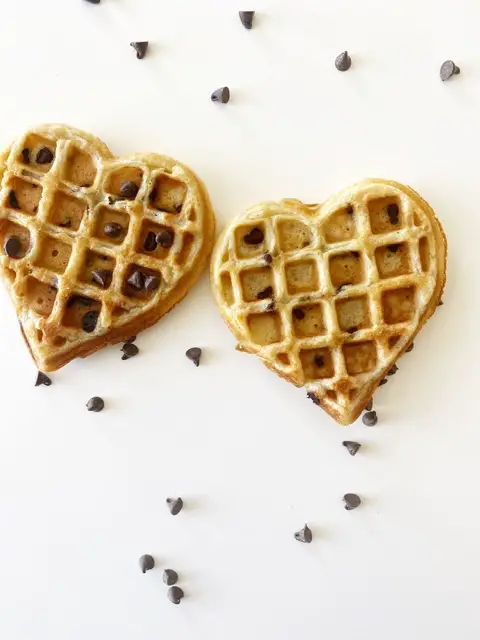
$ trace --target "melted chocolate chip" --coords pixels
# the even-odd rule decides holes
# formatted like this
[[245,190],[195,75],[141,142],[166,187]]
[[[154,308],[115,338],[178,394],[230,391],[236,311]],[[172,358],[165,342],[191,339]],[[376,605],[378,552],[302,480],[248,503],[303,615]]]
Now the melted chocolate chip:
[[188,359],[190,360],[198,367],[200,363],[200,361],[202,354],[202,349],[195,347],[188,349],[185,354]]
[[121,351],[123,352],[122,359],[123,360],[127,360],[138,355],[139,351],[139,349],[135,344],[131,343],[125,343],[122,348]]
[[442,81],[446,81],[450,79],[453,75],[457,75],[460,73],[460,69],[452,60],[447,60],[441,65],[440,72],[440,77]]
[[177,572],[171,569],[165,569],[162,578],[164,583],[169,586],[175,585],[178,580],[178,576]]
[[260,229],[258,227],[254,227],[245,235],[243,239],[245,244],[252,245],[257,245],[263,242],[264,238],[264,232]]
[[161,247],[166,249],[170,248],[173,244],[174,238],[174,234],[167,230],[163,230],[156,235],[156,241]]
[[99,311],[89,311],[83,316],[82,321],[82,329],[88,333],[92,333],[95,329],[98,321],[99,315]]
[[131,42],[130,45],[136,52],[136,55],[137,59],[143,59],[145,56],[148,48],[149,42],[147,41],[143,41],[141,42]]
[[307,394],[307,398],[308,398],[316,405],[320,405],[320,401],[316,394],[312,392],[308,392]]
[[356,494],[350,493],[348,493],[344,495],[343,500],[345,505],[345,509],[348,510],[352,510],[356,508],[361,504],[361,500],[359,496]]
[[99,397],[92,397],[87,403],[86,407],[89,412],[101,412],[104,408],[105,404],[103,399]]
[[109,270],[100,269],[92,271],[92,281],[96,283],[103,288],[108,288],[111,282],[113,273]]
[[154,233],[155,232],[149,231],[145,239],[143,247],[145,251],[152,252],[152,251],[156,250],[157,246],[156,234]]
[[220,88],[215,90],[211,95],[211,100],[214,102],[219,102],[223,104],[225,104],[229,102],[230,98],[230,91],[228,87],[222,87]]
[[24,148],[21,153],[22,155],[22,160],[24,164],[29,164],[30,162],[30,149],[26,148]]
[[9,204],[10,208],[15,209],[20,209],[20,207],[16,194],[14,190],[10,190],[9,195]]
[[336,57],[335,61],[335,65],[336,69],[343,72],[348,70],[351,66],[351,59],[347,51],[344,51]]
[[170,586],[167,592],[167,596],[170,601],[174,604],[178,605],[183,597],[184,597],[184,593],[182,589],[180,587],[176,586]]
[[239,17],[242,24],[245,28],[246,29],[251,30],[253,25],[253,21],[255,13],[255,11],[239,11]]
[[354,207],[350,204],[348,204],[346,208],[346,213],[351,216],[353,216],[354,212]]
[[139,186],[135,182],[131,181],[126,181],[121,184],[120,192],[120,196],[123,198],[134,199],[137,195],[139,190]]
[[149,275],[145,277],[145,283],[144,287],[146,292],[152,292],[158,289],[160,285],[161,280],[159,276]]
[[324,357],[322,356],[317,355],[314,359],[315,365],[318,367],[323,367],[325,363]]
[[271,297],[273,294],[273,289],[270,285],[257,294],[257,299],[262,300]]
[[311,543],[313,538],[313,535],[311,530],[306,523],[303,528],[299,531],[295,532],[294,536],[297,541],[304,543]]
[[155,561],[153,557],[149,554],[144,554],[146,555],[142,555],[139,559],[139,565],[143,574],[153,569],[155,565]]
[[374,411],[369,411],[365,413],[364,413],[362,417],[362,421],[365,426],[374,426],[377,424],[378,420],[377,413]]
[[135,270],[129,277],[127,281],[130,286],[138,291],[143,290],[145,283],[145,276],[141,271]]
[[358,451],[361,447],[361,444],[353,441],[343,441],[342,444],[344,446],[351,456],[355,456]]
[[171,514],[175,516],[176,515],[182,510],[183,506],[183,502],[182,498],[178,497],[179,498],[167,498],[166,501],[167,506],[169,509]]
[[37,378],[35,383],[35,387],[41,386],[42,385],[47,386],[47,387],[52,385],[52,380],[42,372],[38,372]]
[[398,224],[399,220],[399,208],[397,204],[395,203],[390,203],[387,207],[386,209],[387,215],[391,224],[394,225]]
[[292,314],[293,312],[293,315],[296,319],[301,320],[305,318],[305,312],[300,308],[294,308]]
[[54,157],[54,153],[47,147],[42,147],[37,153],[35,160],[37,164],[43,165],[52,163]]
[[104,234],[108,237],[112,238],[116,238],[120,236],[123,232],[123,228],[120,224],[115,222],[113,222],[105,224],[104,229]]
[[22,247],[20,238],[16,236],[11,236],[6,239],[4,246],[4,250],[7,255],[12,258],[18,258],[20,255]]

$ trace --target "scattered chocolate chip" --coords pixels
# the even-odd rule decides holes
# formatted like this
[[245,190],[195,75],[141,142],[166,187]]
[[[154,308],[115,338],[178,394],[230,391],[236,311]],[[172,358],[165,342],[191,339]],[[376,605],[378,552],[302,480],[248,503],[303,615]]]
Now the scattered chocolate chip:
[[387,375],[390,376],[394,375],[398,370],[398,367],[395,363],[388,372]]
[[139,291],[143,289],[145,284],[145,277],[143,273],[139,270],[135,270],[129,277],[127,281],[130,286],[135,289]]
[[123,360],[127,360],[135,356],[139,353],[139,349],[135,344],[131,343],[125,343],[122,348],[121,351],[123,352],[122,359]]
[[350,493],[348,493],[344,495],[343,500],[345,504],[345,509],[348,510],[352,510],[356,508],[361,504],[361,500],[359,496],[356,494]]
[[157,246],[156,234],[152,231],[149,231],[145,239],[143,247],[144,247],[144,250],[150,252],[156,250]]
[[387,215],[391,224],[394,225],[398,224],[399,220],[399,208],[397,204],[395,203],[390,203],[387,207],[386,209]]
[[20,209],[20,207],[16,194],[14,190],[10,190],[9,195],[9,204],[10,208],[15,209]]
[[263,257],[266,263],[268,264],[272,264],[273,260],[271,254],[267,253],[265,253]]
[[184,593],[182,589],[180,587],[176,586],[171,586],[167,591],[167,596],[170,601],[174,604],[178,605],[183,597],[184,597]]
[[460,72],[460,68],[456,66],[454,62],[450,60],[446,60],[441,66],[440,71],[440,77],[442,81],[446,81],[450,79],[454,75],[458,75]]
[[313,536],[312,532],[306,523],[303,528],[299,531],[295,532],[294,536],[297,541],[304,543],[311,543],[313,538]]
[[48,386],[46,387],[51,386],[52,380],[42,372],[38,372],[37,378],[35,383],[35,387],[42,386],[40,385]]
[[308,392],[307,394],[307,398],[308,398],[316,405],[320,405],[320,401],[316,394],[312,392]]
[[351,327],[346,330],[348,332],[346,333],[352,334],[358,331],[358,328],[354,326],[355,327]]
[[162,576],[163,580],[164,583],[169,586],[175,585],[178,580],[178,576],[177,572],[171,569],[165,569]]
[[336,69],[343,72],[348,70],[351,66],[351,59],[347,51],[344,51],[336,57],[335,61],[335,65]]
[[391,244],[387,246],[388,251],[392,253],[396,253],[399,250],[400,246],[399,244]]
[[147,41],[143,41],[141,42],[131,42],[130,45],[136,52],[136,55],[137,59],[142,59],[144,58],[148,48],[149,42]]
[[219,102],[223,104],[225,104],[229,102],[230,98],[230,91],[228,87],[222,87],[220,88],[215,90],[211,95],[211,100],[214,102]]
[[134,336],[130,336],[125,342],[125,344],[130,344],[134,342],[137,338],[137,336],[135,334]]
[[443,304],[444,304],[442,299],[441,299],[438,304],[438,306],[443,306]]
[[273,294],[273,289],[270,285],[257,294],[257,299],[262,300],[271,297]]
[[351,456],[355,456],[358,451],[361,447],[361,444],[353,441],[343,441],[342,444],[344,446]]
[[22,160],[24,164],[29,164],[30,162],[30,149],[26,148],[24,148],[21,153],[22,155]]
[[348,204],[346,208],[346,211],[348,215],[352,216],[354,213],[354,207],[350,204]]
[[378,423],[378,419],[376,411],[368,411],[362,415],[362,421],[365,426],[374,426]]
[[16,236],[11,236],[6,239],[4,246],[4,250],[7,255],[12,258],[18,258],[21,252],[22,247],[20,238]]
[[388,381],[388,380],[386,377],[384,378],[380,381],[379,386],[385,385]]
[[105,404],[103,399],[99,397],[92,397],[87,403],[86,407],[89,412],[101,412],[104,408]]
[[52,151],[47,147],[43,147],[37,152],[36,159],[36,163],[42,165],[46,164],[50,164],[53,160],[54,159],[54,155]]
[[301,320],[305,318],[305,312],[300,308],[294,308],[292,314],[293,312],[293,315],[296,319]]
[[185,354],[188,359],[191,360],[198,368],[202,354],[202,349],[195,347],[188,349]]
[[123,227],[119,223],[113,222],[105,224],[104,228],[104,232],[106,236],[112,238],[116,238],[120,236],[123,231]]
[[318,367],[323,367],[325,363],[324,357],[322,356],[317,355],[314,359],[315,365]]
[[414,342],[412,342],[407,348],[405,351],[406,353],[411,352],[414,348]]
[[139,186],[135,182],[131,181],[126,181],[121,184],[120,191],[120,196],[123,198],[134,199],[137,195],[139,190]]
[[149,202],[152,203],[157,199],[158,195],[158,190],[155,186],[150,193],[149,196]]
[[144,574],[148,571],[152,570],[153,569],[155,565],[155,561],[153,557],[148,554],[144,554],[146,555],[142,555],[139,559],[139,563],[142,573]]
[[169,509],[171,514],[175,516],[176,515],[182,510],[183,506],[183,502],[182,498],[178,497],[179,498],[168,498],[166,499],[166,503]]
[[158,289],[160,285],[161,280],[159,276],[151,275],[147,275],[145,278],[145,283],[144,287],[146,292],[152,292]]
[[82,329],[88,333],[92,333],[95,329],[98,321],[99,315],[99,311],[89,311],[83,316],[82,321]]
[[66,228],[70,228],[72,226],[72,222],[70,219],[66,219],[65,221],[58,223],[58,226]]
[[246,29],[251,30],[253,25],[253,21],[255,13],[255,11],[239,11],[239,16],[242,24]]
[[108,288],[111,282],[113,274],[111,270],[100,269],[92,271],[92,281],[96,283],[103,288]]
[[373,399],[370,399],[366,406],[364,410],[367,411],[371,411],[373,407]]
[[162,230],[162,231],[158,233],[156,237],[156,241],[161,247],[166,249],[170,248],[173,244],[174,238],[174,234],[170,231],[166,230]]
[[268,312],[270,312],[274,310],[275,308],[275,304],[272,300],[267,306],[265,310]]
[[257,245],[263,242],[264,238],[264,232],[260,229],[258,227],[254,227],[245,235],[243,239],[245,244],[252,245]]

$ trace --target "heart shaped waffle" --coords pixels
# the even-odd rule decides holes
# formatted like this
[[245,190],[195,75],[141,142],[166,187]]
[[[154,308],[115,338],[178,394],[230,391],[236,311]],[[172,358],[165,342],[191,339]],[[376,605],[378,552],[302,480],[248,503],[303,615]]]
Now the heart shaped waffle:
[[0,270],[15,306],[24,336],[39,370],[54,371],[79,355],[84,357],[111,343],[122,341],[155,323],[186,295],[205,265],[214,240],[214,217],[206,190],[190,169],[173,159],[157,154],[139,154],[126,158],[116,158],[104,143],[90,135],[65,125],[42,125],[23,134],[0,156]]
[[357,418],[380,382],[438,305],[445,282],[446,262],[446,239],[432,208],[412,190],[398,183],[377,179],[369,179],[345,189],[321,205],[306,205],[296,200],[284,200],[279,203],[263,203],[253,207],[232,222],[218,240],[212,256],[211,273],[214,294],[223,316],[238,341],[237,349],[258,355],[269,368],[297,386],[305,386],[311,399],[341,424],[349,424]]

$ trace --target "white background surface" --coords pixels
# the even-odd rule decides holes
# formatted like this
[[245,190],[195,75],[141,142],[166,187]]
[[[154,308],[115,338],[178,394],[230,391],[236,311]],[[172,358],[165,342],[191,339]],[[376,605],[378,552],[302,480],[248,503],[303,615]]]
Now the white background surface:
[[[214,306],[207,276],[176,310],[137,340],[141,355],[123,363],[117,346],[56,372],[52,388],[33,388],[36,372],[20,336],[12,308],[2,288],[0,295],[0,637],[5,640],[220,640],[322,638],[330,640],[479,639],[478,603],[480,562],[478,373],[479,369],[480,85],[479,4],[473,0],[428,0],[257,1],[255,30],[245,31],[237,18],[238,3],[231,0],[104,0],[97,6],[78,0],[3,2],[0,35],[2,70],[0,140],[4,143],[33,123],[63,121],[98,134],[119,154],[148,149],[168,153],[192,166],[208,185],[220,226],[244,207],[266,198],[297,197],[315,203],[356,179],[372,175],[408,182],[431,203],[445,227],[449,242],[449,277],[444,304],[400,363],[400,371],[374,398],[380,421],[374,429],[358,423],[345,431],[253,357],[235,352],[233,339]],[[177,608],[168,601],[161,577],[164,567],[176,568],[187,597]],[[463,72],[449,83],[439,82],[439,65],[451,57]],[[343,74],[334,70],[334,57],[345,48],[353,55],[353,69]],[[229,105],[211,104],[210,91],[228,83],[233,97]],[[345,512],[340,499],[345,492],[358,492],[365,502],[357,511]],[[182,495],[187,506],[175,519],[163,504],[167,495]],[[312,545],[297,544],[292,535],[307,520],[315,535]],[[158,568],[143,576],[136,563],[143,552],[155,555]],[[198,370],[182,354],[189,346],[203,346],[205,355]],[[98,393],[108,405],[102,414],[88,414],[84,402]],[[150,39],[149,57],[138,62],[129,41]],[[340,444],[345,437],[362,442],[362,450],[352,459]]]

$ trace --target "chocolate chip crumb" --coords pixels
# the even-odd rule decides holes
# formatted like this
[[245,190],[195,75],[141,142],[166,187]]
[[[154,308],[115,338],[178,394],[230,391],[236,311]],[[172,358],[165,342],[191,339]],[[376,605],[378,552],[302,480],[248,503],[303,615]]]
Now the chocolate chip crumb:
[[304,543],[311,543],[313,538],[313,535],[311,530],[306,523],[303,528],[299,531],[295,532],[294,536],[297,541]]
[[9,204],[10,208],[15,209],[20,209],[20,207],[16,194],[14,190],[10,190],[9,195]]
[[116,238],[120,236],[123,230],[123,228],[119,223],[113,222],[105,224],[104,228],[104,232],[106,236],[112,238]]
[[129,277],[127,281],[130,286],[138,291],[143,290],[145,283],[145,276],[141,271],[135,270]]
[[452,60],[447,60],[441,65],[440,72],[440,77],[442,81],[446,81],[450,79],[453,75],[457,75],[460,73],[460,69]]
[[177,572],[171,569],[165,569],[162,576],[163,580],[164,583],[169,586],[175,585],[178,580],[178,576]]
[[316,355],[314,359],[315,365],[318,367],[323,367],[325,363],[324,357],[319,355]]
[[89,311],[83,316],[82,321],[82,329],[88,333],[92,333],[95,329],[98,321],[99,315],[99,311]]
[[312,392],[308,392],[307,394],[307,398],[308,398],[316,405],[320,405],[320,401],[316,394]]
[[183,597],[184,597],[184,593],[182,589],[180,587],[176,586],[170,586],[167,592],[167,596],[170,601],[174,604],[178,605]]
[[137,59],[143,59],[145,56],[148,48],[149,42],[147,41],[143,41],[141,42],[131,42],[130,45],[136,52],[136,55]]
[[30,149],[26,148],[24,148],[21,153],[22,155],[22,160],[24,164],[29,164],[30,162]]
[[414,342],[412,342],[407,348],[405,351],[407,353],[411,352],[414,348]]
[[144,243],[143,247],[145,251],[151,252],[157,249],[157,245],[156,235],[153,231],[149,231],[144,241]]
[[361,444],[353,441],[343,441],[342,444],[346,449],[351,456],[355,456],[358,451],[361,447]]
[[7,255],[12,258],[18,258],[21,252],[22,247],[20,238],[16,236],[11,236],[6,239],[4,246],[4,250]]
[[139,186],[135,182],[131,181],[126,181],[121,184],[120,192],[120,196],[123,198],[134,199],[137,195],[139,190]]
[[153,557],[148,554],[144,554],[146,555],[142,555],[139,559],[139,563],[142,573],[144,574],[148,571],[152,570],[153,569],[155,565],[155,561]]
[[258,227],[254,227],[245,235],[243,239],[245,244],[252,245],[257,245],[263,242],[264,238],[264,232],[260,229]]
[[92,281],[99,285],[100,287],[104,288],[108,288],[111,282],[113,274],[111,270],[100,269],[92,271]]
[[399,208],[397,204],[395,203],[390,203],[387,207],[386,209],[387,215],[391,224],[394,225],[398,224],[399,220]]
[[364,413],[362,417],[362,421],[365,426],[374,426],[378,423],[378,419],[376,411],[369,411],[365,413]]
[[174,240],[174,235],[172,232],[165,229],[160,232],[156,235],[156,241],[161,247],[166,249],[170,248],[173,244]]
[[200,363],[200,361],[202,354],[202,349],[201,349],[197,347],[193,347],[188,349],[185,354],[188,359],[190,360],[198,367]]
[[292,314],[293,312],[293,315],[296,319],[301,320],[305,318],[305,312],[300,308],[294,308]]
[[139,349],[135,344],[126,342],[123,346],[121,350],[123,352],[122,359],[123,360],[127,360],[135,356],[139,353]]
[[239,16],[242,24],[246,29],[251,30],[253,25],[253,21],[255,13],[255,11],[239,11]]
[[361,500],[359,496],[356,494],[350,493],[348,493],[344,495],[343,500],[345,504],[345,509],[348,510],[352,510],[356,508],[361,504]]
[[229,102],[230,98],[230,91],[228,87],[222,87],[220,88],[215,90],[211,95],[211,100],[214,102],[219,102],[223,104],[225,104]]
[[373,399],[370,399],[366,406],[364,410],[367,411],[371,411],[373,407]]
[[159,288],[161,280],[159,276],[151,275],[147,275],[145,278],[145,283],[144,287],[146,292],[152,292]]
[[168,498],[166,499],[166,503],[169,509],[171,514],[175,516],[176,515],[182,510],[183,506],[183,502],[182,498],[178,497],[176,498]]
[[265,253],[263,257],[266,263],[270,265],[273,261],[272,255],[268,253]]
[[398,367],[395,363],[388,372],[387,375],[390,376],[394,375],[398,370]]
[[257,299],[262,300],[271,297],[273,294],[273,289],[270,285],[257,294]]
[[105,404],[103,399],[99,397],[92,397],[87,403],[86,407],[89,412],[101,412],[104,408]]
[[35,383],[35,387],[41,386],[42,385],[47,386],[47,387],[52,385],[52,381],[48,376],[41,372],[38,372],[37,378]]
[[352,61],[347,51],[344,51],[336,57],[335,61],[335,65],[336,69],[343,72],[348,70],[351,66]]
[[54,155],[52,151],[47,147],[43,147],[37,152],[36,159],[36,163],[42,165],[46,164],[50,164],[53,160],[54,159]]

